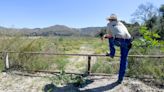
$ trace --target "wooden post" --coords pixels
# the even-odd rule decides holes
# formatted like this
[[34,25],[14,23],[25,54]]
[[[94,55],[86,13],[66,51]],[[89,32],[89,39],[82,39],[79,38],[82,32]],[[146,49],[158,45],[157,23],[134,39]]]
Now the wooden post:
[[87,74],[90,75],[91,71],[91,56],[88,56],[88,65]]
[[9,69],[10,65],[9,64],[8,53],[5,53],[4,56],[4,58],[5,70]]

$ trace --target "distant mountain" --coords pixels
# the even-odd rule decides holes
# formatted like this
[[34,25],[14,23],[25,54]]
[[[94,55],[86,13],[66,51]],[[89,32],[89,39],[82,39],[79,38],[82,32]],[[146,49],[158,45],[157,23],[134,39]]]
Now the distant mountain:
[[79,28],[71,28],[64,25],[55,25],[53,26],[42,28],[36,28],[32,29],[26,28],[19,29],[15,28],[10,28],[0,27],[0,34],[3,35],[1,34],[8,35],[13,35],[18,33],[22,35],[29,36],[96,36],[94,35],[98,33],[98,31],[102,30],[100,29],[104,27],[95,27]]
[[67,27],[68,26],[60,25],[56,25],[48,27],[47,27],[40,30],[41,35],[40,33],[40,35],[48,36],[49,35],[53,35],[66,36],[78,35],[79,34],[78,31],[75,30],[75,29]]
[[87,36],[94,36],[99,33],[102,28],[105,28],[103,27],[89,27],[85,28],[81,28],[80,31],[80,35]]

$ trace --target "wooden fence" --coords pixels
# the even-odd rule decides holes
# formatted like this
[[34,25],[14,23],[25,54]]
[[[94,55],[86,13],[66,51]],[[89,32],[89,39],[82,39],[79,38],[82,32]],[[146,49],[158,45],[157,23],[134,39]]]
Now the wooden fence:
[[[8,70],[10,68],[9,53],[13,53],[24,54],[35,54],[40,55],[38,54],[43,55],[59,55],[62,56],[60,55],[65,56],[84,56],[88,57],[87,72],[86,70],[87,74],[87,75],[91,75],[91,58],[94,57],[109,57],[109,56],[102,54],[69,54],[55,53],[40,52],[22,52],[10,51],[6,51],[2,52],[2,50],[0,53],[4,54],[2,56],[4,57],[2,57],[4,60],[5,70]],[[143,58],[164,58],[164,55],[128,55],[128,57]],[[55,73],[52,71],[46,71],[42,70],[40,71],[35,71],[38,72],[44,72]],[[120,55],[116,55],[115,57],[120,57]],[[104,75],[106,75],[105,73]]]

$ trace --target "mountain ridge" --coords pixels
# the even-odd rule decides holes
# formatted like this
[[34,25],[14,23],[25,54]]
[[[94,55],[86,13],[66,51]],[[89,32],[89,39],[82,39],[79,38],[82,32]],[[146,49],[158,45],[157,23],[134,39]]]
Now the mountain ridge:
[[94,35],[98,33],[96,32],[98,32],[103,28],[105,27],[93,27],[77,28],[73,28],[63,25],[54,25],[52,26],[41,28],[9,28],[0,26],[0,34],[11,35],[15,34],[16,33],[20,33],[21,35],[30,36],[51,36],[49,35],[54,36],[96,36]]

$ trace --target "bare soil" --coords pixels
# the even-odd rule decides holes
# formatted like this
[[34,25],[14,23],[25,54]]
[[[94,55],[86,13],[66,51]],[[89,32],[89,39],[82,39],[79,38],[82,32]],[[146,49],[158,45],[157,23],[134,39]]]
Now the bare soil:
[[111,76],[88,76],[87,78],[90,82],[87,83],[82,86],[78,87],[73,85],[74,84],[60,85],[56,85],[52,84],[52,81],[51,81],[47,78],[55,75],[53,75],[41,73],[29,75],[28,76],[24,74],[24,75],[17,74],[11,73],[0,73],[0,92],[48,92],[49,89],[53,89],[49,92],[164,92],[164,89],[160,89],[155,87],[151,87],[136,79],[129,78],[125,78],[122,84],[118,84],[116,83],[117,77],[117,75]]

